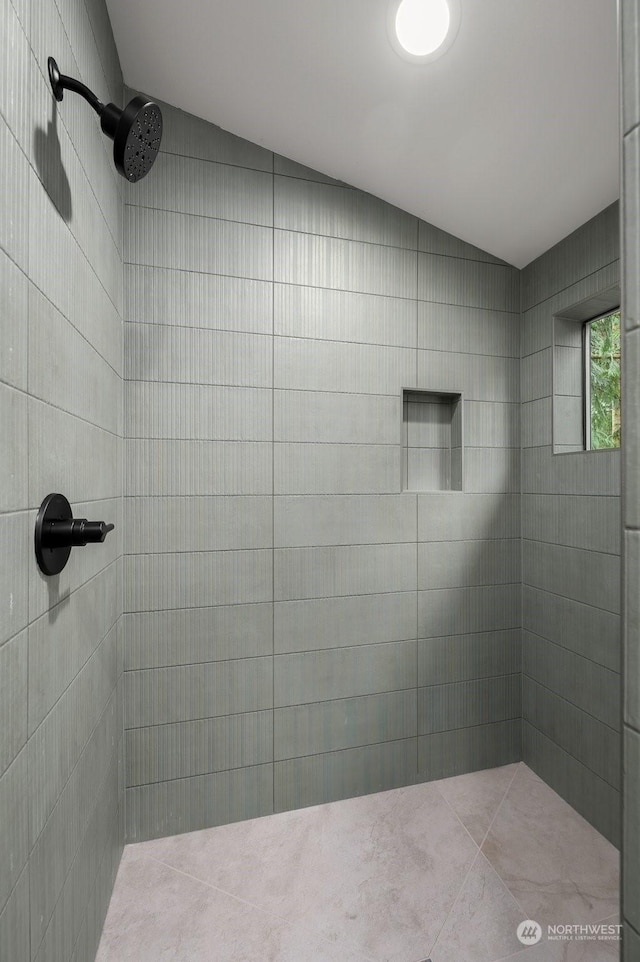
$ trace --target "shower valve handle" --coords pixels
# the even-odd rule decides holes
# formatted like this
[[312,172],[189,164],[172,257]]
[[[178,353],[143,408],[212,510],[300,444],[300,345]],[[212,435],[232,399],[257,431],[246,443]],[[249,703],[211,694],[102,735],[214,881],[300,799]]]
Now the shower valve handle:
[[54,493],[47,496],[42,503],[36,520],[35,533],[35,548],[36,558],[41,571],[48,576],[56,575],[64,568],[68,560],[72,547],[84,546],[90,543],[100,543],[104,541],[108,533],[114,529],[114,525],[99,521],[89,521],[85,519],[74,519],[70,503],[62,494]]
[[103,543],[108,533],[114,529],[114,525],[85,519],[68,519],[66,520],[51,521],[44,525],[42,536],[42,546],[52,548],[74,546],[84,546],[88,543]]

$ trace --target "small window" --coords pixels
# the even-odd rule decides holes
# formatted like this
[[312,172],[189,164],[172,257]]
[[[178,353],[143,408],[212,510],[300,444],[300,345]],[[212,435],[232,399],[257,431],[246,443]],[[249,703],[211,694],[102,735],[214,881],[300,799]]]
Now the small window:
[[585,435],[585,449],[590,450],[620,448],[621,428],[621,379],[620,356],[620,310],[605,315],[586,322],[584,326],[584,357],[585,409],[584,413]]
[[[587,451],[612,451],[620,448],[620,287],[617,283],[581,301],[565,307],[553,317],[552,406],[552,449],[554,454],[575,454]],[[534,411],[530,422],[533,436],[543,438],[544,434],[535,435],[536,425]]]

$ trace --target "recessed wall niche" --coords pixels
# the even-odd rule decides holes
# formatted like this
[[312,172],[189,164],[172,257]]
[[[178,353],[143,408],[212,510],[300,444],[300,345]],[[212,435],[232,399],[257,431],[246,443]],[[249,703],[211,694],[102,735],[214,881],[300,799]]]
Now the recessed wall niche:
[[462,397],[461,393],[405,389],[403,393],[402,464],[402,491],[423,491],[462,490]]

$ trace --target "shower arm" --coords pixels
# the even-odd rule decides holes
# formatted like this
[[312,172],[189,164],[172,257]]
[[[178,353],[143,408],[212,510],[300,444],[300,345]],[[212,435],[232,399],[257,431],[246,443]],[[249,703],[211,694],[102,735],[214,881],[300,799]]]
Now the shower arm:
[[61,74],[54,58],[48,57],[48,69],[51,86],[56,100],[62,102],[65,89],[77,93],[85,99],[99,116],[102,131],[113,140],[116,134],[118,124],[123,113],[122,109],[111,103],[104,105],[87,86],[80,81],[67,75]]
[[56,101],[63,101],[64,90],[67,89],[80,95],[87,101],[98,115],[101,116],[104,110],[104,106],[90,89],[80,81],[69,76],[61,74],[54,58],[50,57],[48,60],[48,68],[51,85]]

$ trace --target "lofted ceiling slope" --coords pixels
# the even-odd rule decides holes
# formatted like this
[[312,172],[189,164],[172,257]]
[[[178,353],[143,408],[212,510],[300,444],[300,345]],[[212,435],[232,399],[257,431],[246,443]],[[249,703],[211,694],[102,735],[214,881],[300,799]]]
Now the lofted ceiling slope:
[[619,140],[616,0],[461,0],[461,28],[451,49],[437,61],[421,66],[401,60],[387,37],[387,0],[136,0],[107,0],[126,83],[290,158],[367,191],[521,268],[619,197]]

